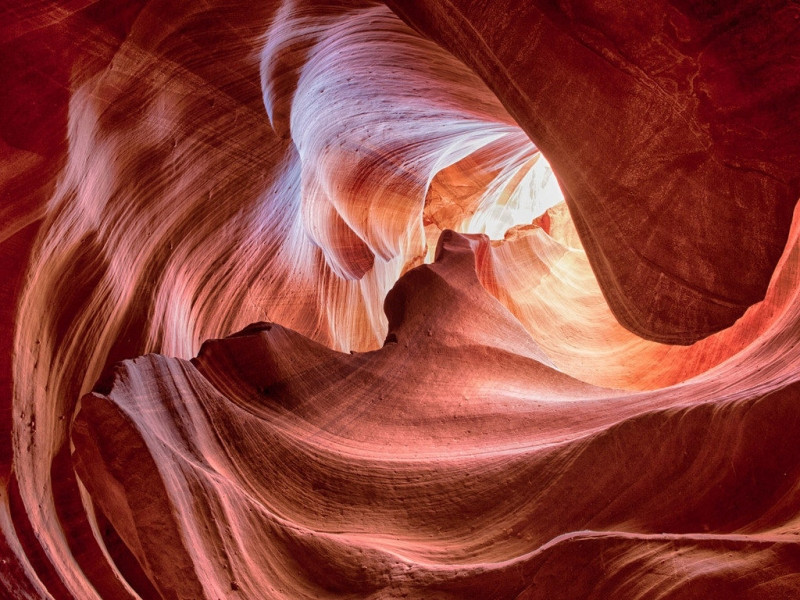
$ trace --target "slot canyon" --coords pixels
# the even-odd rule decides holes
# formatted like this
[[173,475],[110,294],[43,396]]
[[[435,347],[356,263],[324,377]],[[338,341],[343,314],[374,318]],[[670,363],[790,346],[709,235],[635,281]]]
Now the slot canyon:
[[0,598],[71,600],[369,599],[466,600],[795,600],[800,597],[800,165],[800,3],[796,0],[261,0],[4,0],[0,10]]

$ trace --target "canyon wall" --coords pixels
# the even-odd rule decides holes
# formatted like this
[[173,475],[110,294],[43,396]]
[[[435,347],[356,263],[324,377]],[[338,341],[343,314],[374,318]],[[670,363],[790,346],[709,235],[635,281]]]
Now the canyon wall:
[[6,5],[0,20],[0,248],[0,591],[9,598],[789,598],[800,591],[798,410],[800,183],[800,8],[790,2],[588,2],[292,0],[190,3],[80,1]]

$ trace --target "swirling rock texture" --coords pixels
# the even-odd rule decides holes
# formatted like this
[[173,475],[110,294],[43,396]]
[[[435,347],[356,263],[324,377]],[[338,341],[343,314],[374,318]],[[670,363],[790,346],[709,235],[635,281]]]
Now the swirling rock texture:
[[204,2],[79,0],[6,4],[0,19],[0,274],[0,596],[12,598],[426,598],[749,598],[800,598],[800,214],[800,7],[793,2],[465,1],[288,0]]

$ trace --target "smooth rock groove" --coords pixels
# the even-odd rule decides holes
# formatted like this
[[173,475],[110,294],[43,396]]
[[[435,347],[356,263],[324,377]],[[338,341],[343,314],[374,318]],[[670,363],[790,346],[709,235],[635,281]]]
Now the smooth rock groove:
[[313,0],[77,2],[20,2],[0,8],[0,462],[0,597],[18,599],[234,598],[507,599],[794,598],[800,596],[798,398],[800,129],[800,8],[789,2],[517,2]]

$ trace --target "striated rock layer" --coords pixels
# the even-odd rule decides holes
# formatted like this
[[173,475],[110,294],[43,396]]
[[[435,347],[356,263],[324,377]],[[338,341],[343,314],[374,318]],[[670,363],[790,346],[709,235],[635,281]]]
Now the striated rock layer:
[[797,68],[800,10],[791,2],[688,3],[664,0],[635,8],[619,2],[288,0],[189,3],[78,1],[0,6],[0,274],[0,596],[12,598],[793,598],[800,595],[798,399],[800,72]]
[[130,553],[117,559],[127,568],[134,560],[163,598],[217,597],[236,592],[249,597],[301,598],[368,597],[462,598],[697,597],[770,597],[800,588],[800,545],[797,538],[800,503],[800,392],[794,372],[780,382],[729,367],[727,391],[703,379],[651,393],[625,394],[584,384],[557,371],[510,313],[482,289],[476,276],[474,251],[481,241],[445,233],[435,263],[409,271],[386,297],[390,331],[383,349],[342,355],[276,324],[258,323],[228,338],[207,342],[192,362],[152,354],[118,365],[111,382],[83,398],[72,431],[74,465],[107,525],[104,536],[122,540]]
[[749,1],[719,3],[658,0],[633,6],[612,0],[544,2],[441,0],[415,3],[387,0],[403,18],[474,68],[496,93],[555,166],[576,225],[610,306],[621,323],[643,337],[666,343],[690,343],[732,324],[748,306],[761,299],[785,242],[792,210],[800,192],[797,164],[800,157],[800,73],[794,61],[800,47],[800,10],[795,3]]

